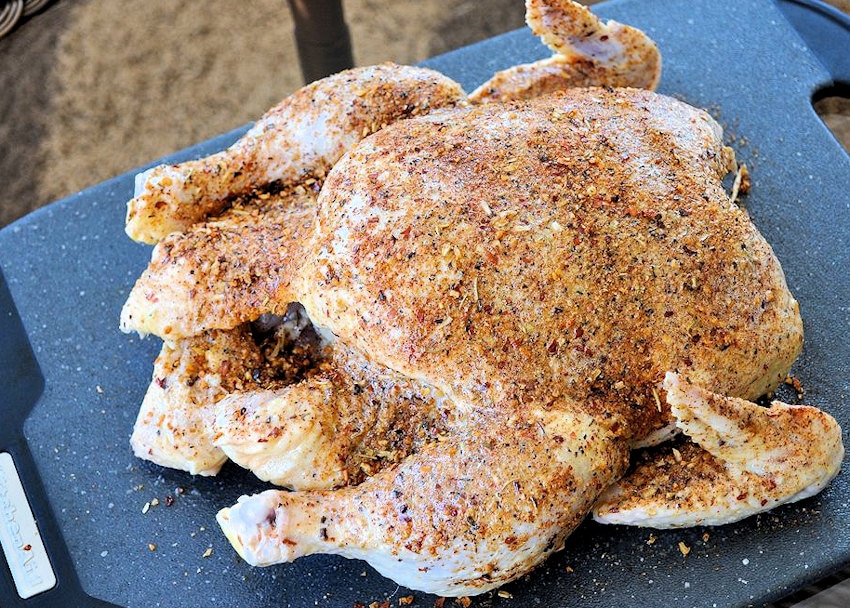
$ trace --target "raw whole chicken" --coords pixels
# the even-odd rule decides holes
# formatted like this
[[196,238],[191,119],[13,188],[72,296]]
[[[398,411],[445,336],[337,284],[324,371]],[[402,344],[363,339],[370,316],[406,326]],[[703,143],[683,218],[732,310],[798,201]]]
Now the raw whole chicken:
[[[750,403],[779,385],[801,349],[803,324],[776,257],[748,217],[726,194],[720,181],[736,164],[717,123],[703,111],[648,90],[659,81],[660,59],[653,43],[629,26],[599,22],[588,10],[571,2],[528,0],[528,23],[556,53],[551,59],[501,72],[467,98],[456,83],[427,69],[385,65],[345,72],[308,86],[269,113],[232,148],[206,159],[152,170],[139,178],[137,196],[128,204],[128,234],[156,245],[150,265],[136,283],[121,314],[122,330],[156,334],[166,340],[131,441],[138,456],[194,473],[214,475],[228,458],[279,486],[220,510],[218,522],[237,551],[252,565],[269,565],[320,552],[362,559],[402,585],[447,596],[476,595],[518,578],[565,545],[571,532],[589,513],[602,522],[663,527],[727,523],[818,492],[837,474],[843,455],[840,428],[829,415],[812,407]],[[661,445],[630,469],[630,450],[659,444],[684,434],[673,449]]]

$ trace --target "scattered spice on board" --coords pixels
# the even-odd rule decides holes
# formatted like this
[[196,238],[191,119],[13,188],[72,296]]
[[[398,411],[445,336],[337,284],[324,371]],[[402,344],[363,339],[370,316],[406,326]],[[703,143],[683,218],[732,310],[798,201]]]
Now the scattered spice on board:
[[798,400],[802,400],[804,398],[805,394],[800,380],[796,376],[790,375],[785,378],[785,384],[792,387],[796,391]]

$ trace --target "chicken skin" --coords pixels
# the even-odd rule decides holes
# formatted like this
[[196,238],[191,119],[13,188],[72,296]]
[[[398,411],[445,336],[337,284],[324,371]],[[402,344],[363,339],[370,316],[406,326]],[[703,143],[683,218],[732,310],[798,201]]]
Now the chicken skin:
[[813,407],[792,406],[776,401],[767,409],[744,400],[720,396],[692,384],[677,374],[668,371],[663,384],[677,424],[692,441],[678,446],[659,446],[656,453],[636,464],[634,472],[604,492],[594,508],[593,518],[602,523],[623,523],[658,528],[672,528],[730,523],[785,503],[804,499],[820,492],[838,472],[844,455],[840,429],[834,419]]
[[244,329],[235,331],[219,332],[215,330],[171,344],[165,343],[155,362],[152,381],[143,400],[131,437],[131,446],[137,456],[164,466],[182,469],[194,474],[216,475],[228,457],[214,442],[211,431],[216,415],[215,404],[232,392],[245,390],[251,371],[264,363],[259,349]]
[[[844,454],[840,428],[828,414],[811,407],[758,406],[750,402],[777,388],[802,348],[800,311],[771,247],[723,188],[722,178],[735,168],[734,153],[723,145],[721,128],[708,114],[677,100],[639,88],[589,86],[535,96],[550,89],[507,74],[467,104],[448,81],[420,94],[416,116],[403,112],[374,129],[345,129],[333,161],[315,155],[286,179],[260,169],[248,186],[238,179],[229,195],[225,179],[202,191],[163,189],[160,174],[149,176],[142,189],[161,204],[130,201],[132,235],[159,243],[121,313],[122,330],[159,335],[170,355],[157,364],[166,386],[185,381],[182,353],[212,340],[203,383],[185,399],[155,394],[143,418],[151,429],[160,418],[205,428],[202,440],[218,464],[226,456],[286,490],[272,488],[218,512],[219,525],[238,553],[250,564],[266,566],[321,552],[365,560],[401,585],[447,596],[478,595],[523,575],[567,543],[570,533],[591,512],[599,521],[665,527],[729,522],[820,491],[837,473]],[[557,62],[588,61],[600,76],[632,71],[649,87],[656,84],[660,58],[644,34],[615,23],[602,24],[585,9],[568,2],[528,0],[529,22],[542,28]],[[219,390],[216,363],[230,343],[246,348],[239,381]],[[343,106],[367,76],[355,71],[317,83],[315,91],[341,86]],[[232,162],[256,157],[252,135],[226,152]],[[679,434],[675,447],[661,446],[630,467],[632,449],[657,444]],[[166,464],[191,470],[192,460],[176,453]],[[190,175],[197,169],[180,165],[159,171]],[[273,155],[290,155],[291,147],[275,144]],[[379,90],[395,77],[386,65]],[[686,490],[694,479],[699,481],[699,496]],[[670,465],[686,462],[691,477]],[[286,123],[267,130],[286,134]]]
[[137,176],[136,195],[128,204],[126,231],[133,240],[154,244],[171,232],[184,230],[211,214],[221,212],[234,194],[246,193],[271,182],[300,183],[312,177],[321,177],[351,145],[366,135],[395,120],[427,112],[434,107],[451,106],[464,99],[463,91],[456,83],[432,70],[388,64],[344,72],[316,82],[298,91],[265,115],[232,147],[209,157],[172,166],[161,165]]
[[478,103],[527,99],[568,88],[600,85],[622,87],[633,87],[654,90],[658,84],[661,76],[661,56],[654,42],[638,29],[612,21],[603,24],[588,8],[570,0],[527,0],[526,20],[529,26],[554,53],[551,57],[528,64],[523,64],[498,72],[471,93],[470,100]]

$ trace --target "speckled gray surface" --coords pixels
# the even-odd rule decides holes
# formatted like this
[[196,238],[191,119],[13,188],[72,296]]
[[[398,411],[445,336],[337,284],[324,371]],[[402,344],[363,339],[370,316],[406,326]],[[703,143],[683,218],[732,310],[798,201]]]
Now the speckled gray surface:
[[[118,333],[116,321],[125,296],[150,255],[150,248],[132,243],[123,234],[124,203],[132,194],[132,175],[125,175],[52,205],[0,231],[0,264],[46,383],[23,429],[82,588],[90,595],[123,606],[345,606],[407,595],[363,564],[319,555],[276,568],[252,569],[238,559],[215,527],[214,511],[260,485],[231,466],[217,479],[194,478],[135,460],[127,442],[160,343]],[[806,348],[794,371],[806,388],[807,400],[831,412],[850,431],[850,415],[845,407],[850,395],[850,282],[847,278],[850,202],[850,160],[813,111],[810,97],[831,78],[769,0],[622,1],[597,6],[599,14],[644,28],[659,43],[665,62],[661,91],[710,110],[723,125],[753,177],[753,192],[745,201],[757,225],[774,246],[802,308],[806,331]],[[513,600],[487,594],[474,605],[609,606],[758,606],[850,564],[850,482],[845,472],[820,496],[735,525],[714,529],[656,532],[650,545],[650,531],[584,524],[565,549],[527,577],[507,586]],[[434,60],[430,63],[472,88],[495,69],[545,56],[545,50],[522,30]],[[175,160],[221,148],[236,136],[230,134],[173,156]],[[52,595],[46,594],[39,605],[68,605],[60,592],[73,591],[73,580]],[[7,392],[0,406],[9,426],[15,418],[6,414],[33,405],[11,401]],[[0,576],[0,603],[16,606]],[[433,606],[434,598],[415,593],[416,606]],[[680,540],[691,548],[687,557],[678,549]],[[160,503],[142,511],[155,497]]]

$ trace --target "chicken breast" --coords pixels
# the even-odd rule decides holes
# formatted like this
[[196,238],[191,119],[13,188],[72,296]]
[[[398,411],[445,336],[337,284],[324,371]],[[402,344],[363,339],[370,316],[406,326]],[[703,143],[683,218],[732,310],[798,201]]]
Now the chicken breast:
[[721,394],[753,399],[774,388],[799,352],[803,338],[799,312],[773,252],[742,209],[731,203],[720,182],[733,165],[731,151],[722,144],[720,127],[706,113],[671,98],[640,90],[576,89],[523,103],[456,110],[398,123],[365,140],[333,170],[320,195],[316,230],[297,290],[312,322],[331,328],[338,338],[407,375],[427,380],[461,403],[489,404],[507,399],[548,403],[565,395],[597,414],[607,411],[638,438],[667,416],[656,409],[658,387],[666,371],[678,369]]

